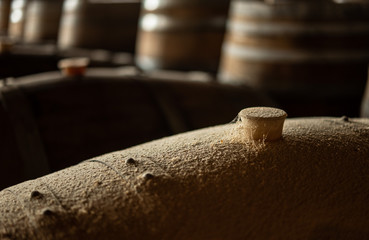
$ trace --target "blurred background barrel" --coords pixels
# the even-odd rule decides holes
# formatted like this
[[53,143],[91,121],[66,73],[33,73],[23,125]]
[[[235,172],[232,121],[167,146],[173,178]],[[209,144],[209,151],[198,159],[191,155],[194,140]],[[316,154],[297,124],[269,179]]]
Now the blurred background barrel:
[[0,53],[0,79],[4,78],[15,77],[15,78],[27,75],[51,71],[56,71],[58,63],[61,59],[66,58],[84,57],[90,59],[90,63],[89,66],[94,67],[112,67],[133,66],[133,58],[132,54],[121,52],[115,52],[95,49],[74,49],[70,51],[64,50],[62,51],[56,48],[55,45],[47,44],[33,45],[35,44],[16,44],[10,48],[8,52]]
[[142,70],[168,69],[181,70],[199,70],[212,72],[216,72],[219,63],[220,51],[224,35],[226,21],[228,10],[229,0],[182,0],[178,1],[168,0],[144,0],[142,10],[140,21],[136,52],[136,63]]
[[11,0],[0,0],[0,35],[4,35],[7,34],[8,30],[9,19],[11,3]]
[[135,46],[136,36],[140,7],[140,1],[110,0],[102,1],[74,0],[65,0],[63,10],[58,41],[58,46],[63,49],[68,48],[104,49],[114,51],[119,51],[134,52]]
[[23,41],[26,43],[56,43],[58,33],[61,14],[63,4],[63,0],[29,0],[26,12],[24,31],[24,37]]
[[0,157],[1,161],[0,174],[0,188],[31,178],[37,177],[52,171],[58,170],[95,156],[127,147],[172,134],[218,124],[227,123],[236,117],[240,108],[249,106],[270,105],[270,101],[255,91],[246,87],[224,86],[204,77],[200,74],[162,73],[154,76],[139,75],[132,68],[119,68],[115,69],[88,69],[85,76],[73,77],[64,77],[58,72],[51,72],[8,81],[0,87]]
[[17,41],[21,41],[23,37],[24,33],[25,20],[28,1],[29,0],[12,0],[11,7],[8,32],[9,37]]
[[218,77],[223,82],[238,84],[243,84],[264,90],[269,94],[292,116],[321,115],[331,115],[336,116],[343,115],[358,116],[359,112],[361,99],[366,81],[367,65],[369,61],[369,5],[367,1],[357,1],[350,3],[346,1],[336,1],[343,4],[338,4],[332,1],[271,1],[247,1],[233,0],[226,38],[223,48],[220,71]]

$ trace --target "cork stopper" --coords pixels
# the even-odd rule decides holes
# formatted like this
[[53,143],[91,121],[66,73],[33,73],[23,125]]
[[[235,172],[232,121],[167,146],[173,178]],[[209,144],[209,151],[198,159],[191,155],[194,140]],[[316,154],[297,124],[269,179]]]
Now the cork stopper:
[[85,74],[86,68],[87,67],[89,63],[89,59],[87,58],[67,58],[69,59],[64,59],[59,61],[58,66],[59,68],[65,76],[81,76]]
[[14,44],[14,41],[8,38],[0,38],[0,53],[6,53],[10,52]]
[[238,115],[241,121],[246,134],[247,138],[254,140],[258,140],[273,141],[280,139],[282,135],[284,121],[287,117],[287,113],[281,109],[266,107],[254,107],[243,109]]

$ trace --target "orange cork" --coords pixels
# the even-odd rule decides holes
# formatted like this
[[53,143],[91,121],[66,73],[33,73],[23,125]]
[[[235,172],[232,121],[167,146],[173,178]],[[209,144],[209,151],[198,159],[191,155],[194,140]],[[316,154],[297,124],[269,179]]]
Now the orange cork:
[[83,76],[85,73],[90,60],[87,58],[67,58],[69,59],[64,59],[59,61],[58,66],[60,70],[61,68],[62,73],[66,76]]
[[8,38],[0,38],[0,53],[5,53],[10,52],[10,51],[14,44],[14,41]]

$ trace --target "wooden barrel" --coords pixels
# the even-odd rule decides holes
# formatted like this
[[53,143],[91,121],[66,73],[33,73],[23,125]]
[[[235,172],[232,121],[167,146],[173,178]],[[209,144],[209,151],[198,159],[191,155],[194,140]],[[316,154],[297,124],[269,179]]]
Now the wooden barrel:
[[360,103],[366,79],[366,71],[369,60],[369,4],[362,2],[338,4],[330,1],[285,1],[281,4],[266,3],[261,1],[240,1],[233,1],[226,39],[223,48],[220,71],[218,77],[223,82],[238,84],[244,84],[267,91],[285,109],[293,116],[316,115],[348,115],[355,116],[359,114]]
[[11,0],[0,0],[0,35],[6,35],[8,31],[9,19],[11,4]]
[[[0,87],[1,99],[0,152],[2,161],[8,161],[0,169],[0,188],[31,178],[72,165],[91,157],[137,144],[172,134],[211,125],[230,122],[237,114],[238,109],[246,106],[269,105],[270,103],[258,93],[248,88],[240,88],[232,86],[224,86],[213,81],[194,81],[182,74],[182,79],[177,78],[173,80],[163,77],[138,76],[135,71],[118,69],[91,69],[87,71],[86,76],[73,78],[63,76],[58,72],[52,72],[8,81],[6,86]],[[37,160],[39,156],[41,161]]]
[[12,0],[11,7],[11,12],[10,14],[8,34],[11,38],[17,41],[21,41],[23,37],[24,33],[25,20],[26,16],[26,12],[28,1],[29,0]]
[[29,0],[25,21],[24,34],[23,42],[28,43],[56,43],[57,39],[62,8],[64,0]]
[[71,0],[65,0],[59,34],[58,45],[61,48],[82,48],[105,49],[115,51],[133,52],[135,47],[136,36],[140,6],[140,1],[113,0],[103,1]]
[[32,74],[58,70],[57,64],[62,58],[81,57],[85,57],[90,59],[90,67],[116,67],[133,65],[133,58],[132,54],[120,52],[114,52],[103,50],[83,49],[61,50],[54,45],[50,45],[44,44],[40,45],[32,44],[17,44],[12,46],[8,53],[0,53],[0,79],[12,77],[19,77]]
[[228,9],[229,0],[183,0],[179,1],[163,0],[144,0],[140,20],[139,30],[136,51],[136,62],[139,67],[144,70],[164,69],[185,70],[199,70],[212,72],[216,72],[219,62],[221,45],[223,40]]
[[[82,163],[52,174],[8,188],[0,192],[0,237],[23,240],[50,239],[59,240],[109,239],[113,240],[124,239],[175,239],[179,240],[194,239],[210,240],[217,239],[252,239],[256,240],[275,239],[295,240],[300,239],[369,239],[369,180],[369,119],[319,118],[286,119],[283,131],[283,138],[274,142],[246,141],[242,132],[246,130],[237,123],[208,128],[162,139],[88,160]],[[143,124],[151,121],[146,118]]]

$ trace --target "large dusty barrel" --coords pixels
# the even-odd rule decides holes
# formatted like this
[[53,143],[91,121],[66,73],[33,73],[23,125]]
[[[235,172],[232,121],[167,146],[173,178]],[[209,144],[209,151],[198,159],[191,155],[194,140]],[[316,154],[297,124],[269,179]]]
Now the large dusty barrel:
[[57,39],[62,8],[64,0],[29,0],[25,20],[24,33],[23,42],[30,43],[56,43]]
[[223,48],[220,71],[218,77],[223,82],[239,84],[244,84],[267,91],[277,101],[292,115],[340,115],[345,114],[355,116],[359,113],[360,103],[366,80],[367,65],[369,61],[369,5],[367,1],[357,1],[350,3],[346,1],[336,1],[344,3],[340,4],[330,1],[276,1],[269,3],[261,1],[243,1],[235,0],[232,4],[226,39]]
[[105,1],[101,0],[90,1],[86,0],[65,0],[59,34],[58,46],[62,48],[83,48],[104,49],[116,51],[120,51],[133,52],[135,47],[136,36],[140,7],[140,1],[112,0]]
[[[257,240],[274,239],[294,240],[299,239],[369,239],[369,178],[369,119],[328,118],[286,119],[281,139],[274,141],[245,140],[247,127],[239,123],[218,126],[173,136],[88,160],[80,164],[52,174],[8,188],[0,192],[0,238],[11,239],[162,239],[200,239],[204,240],[219,239],[253,239]],[[266,114],[260,117],[268,119],[271,115]]]
[[9,19],[11,4],[11,0],[0,0],[0,35],[3,35],[7,34],[8,31]]
[[144,0],[141,13],[138,37],[136,51],[136,62],[139,67],[145,70],[164,69],[187,70],[199,70],[212,72],[216,72],[219,62],[221,45],[223,40],[228,9],[229,0],[182,0],[178,1],[164,0]]
[[19,41],[21,41],[24,35],[24,28],[25,24],[26,12],[28,1],[29,0],[12,0],[11,7],[11,9],[9,23],[8,35],[13,39]]
[[127,72],[123,69],[89,69],[85,77],[64,77],[58,72],[52,72],[8,81],[6,86],[0,87],[0,120],[0,158],[4,167],[0,167],[0,188],[34,177],[40,176],[50,171],[58,170],[91,157],[175,133],[228,122],[236,116],[238,109],[247,106],[264,105],[271,104],[256,92],[247,88],[240,88],[216,84],[212,79],[205,82],[191,81],[190,76],[184,75],[173,80],[173,78],[139,76],[134,72]]

